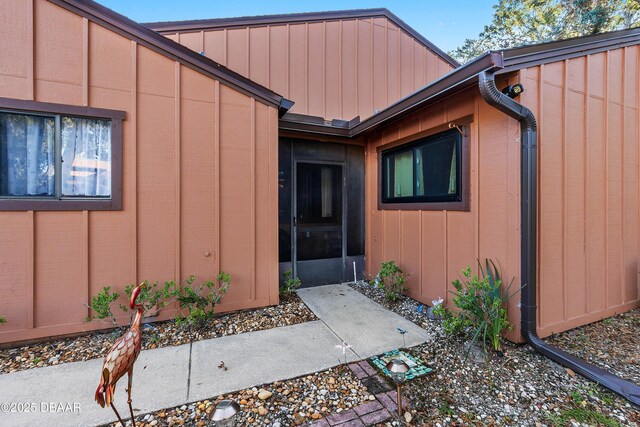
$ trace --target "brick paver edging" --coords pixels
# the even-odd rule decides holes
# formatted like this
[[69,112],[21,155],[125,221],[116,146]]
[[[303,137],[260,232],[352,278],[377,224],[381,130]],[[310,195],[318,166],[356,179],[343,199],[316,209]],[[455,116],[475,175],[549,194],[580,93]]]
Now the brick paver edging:
[[[313,427],[366,427],[375,426],[388,420],[397,414],[397,398],[395,390],[389,390],[375,394],[375,400],[360,405],[352,409],[331,415],[325,418],[312,422],[306,425]],[[356,376],[361,381],[369,378],[375,380],[381,385],[386,384],[385,380],[380,377],[375,369],[365,360],[361,361],[355,362],[348,365],[350,369]],[[403,407],[408,409],[409,403],[406,397],[403,397]]]

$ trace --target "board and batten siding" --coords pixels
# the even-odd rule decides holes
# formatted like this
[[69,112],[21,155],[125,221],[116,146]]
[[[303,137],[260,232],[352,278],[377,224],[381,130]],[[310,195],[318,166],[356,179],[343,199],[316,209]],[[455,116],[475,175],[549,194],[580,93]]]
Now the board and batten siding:
[[601,319],[639,306],[640,209],[639,142],[639,45],[622,48],[520,70],[520,79],[525,87],[521,102],[529,107],[538,118],[540,143],[538,147],[539,162],[538,275],[538,331],[542,337]]
[[[377,132],[368,139],[366,170],[366,271],[371,278],[378,272],[382,261],[395,260],[408,275],[407,286],[409,296],[431,306],[433,300],[442,298],[451,307],[451,281],[461,277],[461,270],[470,265],[477,272],[477,259],[493,258],[501,267],[505,278],[514,278],[513,290],[520,285],[520,189],[519,185],[520,167],[519,123],[483,102],[477,89],[473,88],[406,118],[397,124]],[[473,122],[469,125],[470,139],[470,211],[423,210],[378,210],[378,148],[402,139],[452,122],[469,115],[473,115]],[[515,327],[508,335],[509,339],[519,340],[519,297],[513,297],[509,304],[508,319]]]
[[[99,322],[84,322],[89,312],[86,305],[107,284],[122,294],[119,303],[125,302],[124,285],[145,280],[183,280],[192,274],[203,280],[212,280],[221,269],[231,274],[232,284],[220,307],[221,312],[278,303],[277,196],[277,110],[97,24],[44,0],[0,0],[0,97],[123,110],[127,115],[123,125],[123,209],[119,211],[0,211],[0,313],[8,319],[0,329],[0,343],[4,343],[80,332],[110,326]],[[165,308],[159,319],[170,318],[176,305]],[[119,321],[127,323],[130,316],[121,314]]]
[[304,23],[276,24],[235,28],[172,33],[162,32],[166,36],[197,52],[202,52],[211,59],[295,102],[290,112],[334,119],[350,120],[357,116],[364,119],[370,116],[452,70],[450,65],[385,17],[346,19]]

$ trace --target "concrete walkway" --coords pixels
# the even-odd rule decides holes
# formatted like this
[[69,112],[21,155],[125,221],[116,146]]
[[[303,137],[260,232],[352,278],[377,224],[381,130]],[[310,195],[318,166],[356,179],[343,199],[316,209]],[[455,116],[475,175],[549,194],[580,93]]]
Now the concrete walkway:
[[[321,287],[302,289],[298,293],[320,320],[296,325],[211,339],[184,345],[143,351],[135,365],[133,393],[132,399],[137,415],[168,407],[172,407],[253,386],[291,378],[326,369],[340,364],[341,352],[334,346],[344,341],[353,346],[348,361],[367,357],[403,346],[402,336],[397,331],[398,326],[408,331],[405,336],[407,347],[429,341],[428,333],[414,324],[382,307],[346,285],[330,285]],[[39,425],[62,426],[92,426],[115,420],[113,411],[98,406],[92,399],[99,380],[102,358],[89,361],[71,363],[0,375],[0,426],[26,426]],[[126,377],[118,383],[115,404],[124,418],[128,412],[126,401]],[[229,370],[216,368],[222,360]]]

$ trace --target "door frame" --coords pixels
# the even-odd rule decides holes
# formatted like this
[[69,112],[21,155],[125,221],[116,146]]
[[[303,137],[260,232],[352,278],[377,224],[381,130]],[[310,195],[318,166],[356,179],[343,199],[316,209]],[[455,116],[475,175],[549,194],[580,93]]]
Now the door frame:
[[347,244],[346,246],[347,232],[346,224],[347,218],[347,190],[346,186],[347,172],[347,166],[346,161],[338,161],[307,159],[303,157],[296,157],[292,156],[292,193],[291,197],[292,203],[291,222],[292,226],[291,241],[292,254],[291,252],[292,271],[294,279],[298,277],[297,266],[297,235],[298,227],[297,223],[298,205],[297,207],[298,164],[303,163],[310,164],[329,165],[340,166],[342,171],[342,196],[341,200],[342,206],[341,213],[342,261],[342,271],[340,281],[344,283],[345,277],[345,269],[347,254]]

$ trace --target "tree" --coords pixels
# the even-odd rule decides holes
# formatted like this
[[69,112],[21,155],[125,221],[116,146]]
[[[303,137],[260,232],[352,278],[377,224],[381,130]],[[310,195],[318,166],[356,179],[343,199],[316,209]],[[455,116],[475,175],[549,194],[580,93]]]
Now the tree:
[[449,53],[453,57],[464,63],[490,50],[504,49],[521,45],[551,41],[634,27],[640,25],[640,0],[500,0],[494,7],[493,21],[474,39],[467,39],[462,46]]

